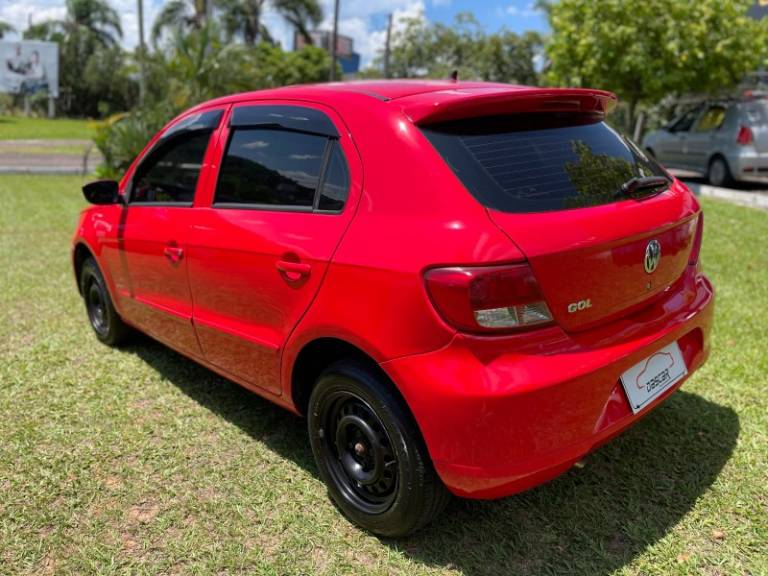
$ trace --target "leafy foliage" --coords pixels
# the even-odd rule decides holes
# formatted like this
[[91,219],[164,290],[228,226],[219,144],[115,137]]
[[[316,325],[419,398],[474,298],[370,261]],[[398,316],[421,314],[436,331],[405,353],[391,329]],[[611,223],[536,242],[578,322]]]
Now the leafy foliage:
[[[458,72],[460,78],[502,82],[515,82],[525,84],[535,84],[538,80],[534,62],[543,42],[536,32],[527,32],[521,36],[506,30],[486,35],[478,22],[471,13],[460,13],[455,18],[453,25],[449,26],[439,23],[429,23],[420,17],[406,20],[402,29],[393,33],[390,63],[393,77],[420,77],[447,78],[454,70]],[[383,55],[377,59],[378,65],[382,63]]]
[[[267,6],[267,0],[217,0],[217,5],[221,10],[222,14],[221,18],[229,38],[242,37],[246,45],[253,46],[259,41],[272,42],[269,32],[263,23],[262,17]],[[317,0],[271,0],[270,4],[274,11],[281,15],[304,39],[307,43],[311,44],[312,40],[309,34],[309,27],[318,25],[322,19],[322,10]]]
[[80,116],[92,116],[123,109],[132,102],[132,89],[125,63],[125,55],[118,45],[122,32],[120,17],[106,0],[66,0],[66,16],[60,20],[50,20],[29,27],[24,33],[25,38],[57,42],[60,46],[60,80],[63,96],[60,105],[65,113]]
[[629,104],[628,123],[633,122],[638,105],[657,102],[669,93],[718,92],[734,87],[747,72],[757,69],[766,56],[766,21],[759,22],[746,17],[747,10],[753,2],[749,0],[698,0],[694,2],[671,0],[561,0],[557,2],[540,2],[547,12],[552,32],[545,49],[550,62],[546,78],[553,84],[606,88],[613,91]]
[[6,22],[2,21],[0,21],[0,39],[2,39],[3,38],[5,34],[11,33],[15,31],[15,28],[10,24]]
[[149,91],[145,105],[127,114],[111,118],[99,125],[95,141],[105,160],[99,172],[102,176],[117,177],[127,168],[152,135],[178,113],[200,102],[226,94],[303,82],[321,81],[328,77],[330,61],[324,50],[310,46],[296,52],[285,52],[279,47],[265,42],[250,48],[242,44],[234,44],[223,42],[216,23],[207,23],[199,30],[183,34],[177,31],[167,51],[154,53],[146,62]]

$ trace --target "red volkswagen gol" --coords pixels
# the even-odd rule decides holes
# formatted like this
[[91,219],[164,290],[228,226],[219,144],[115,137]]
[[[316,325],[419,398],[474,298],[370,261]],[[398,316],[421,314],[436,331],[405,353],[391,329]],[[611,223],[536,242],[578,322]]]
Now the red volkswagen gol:
[[102,342],[116,346],[135,328],[293,412],[308,415],[309,434],[319,473],[343,514],[376,534],[400,537],[426,524],[444,507],[449,493],[470,498],[498,498],[551,480],[664,401],[707,357],[714,291],[698,265],[704,218],[691,192],[604,121],[616,97],[598,90],[536,88],[469,82],[396,81],[300,86],[231,96],[202,104],[176,118],[150,142],[120,181],[85,185],[84,193],[93,206],[83,212],[74,240],[74,269],[92,327]]

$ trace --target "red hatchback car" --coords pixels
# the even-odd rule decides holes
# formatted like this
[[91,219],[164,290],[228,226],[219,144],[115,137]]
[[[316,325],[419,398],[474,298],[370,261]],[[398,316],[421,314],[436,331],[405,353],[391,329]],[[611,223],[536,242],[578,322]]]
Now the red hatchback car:
[[102,342],[116,346],[135,328],[293,412],[307,416],[310,440],[320,474],[341,511],[356,523],[380,535],[402,536],[426,524],[442,509],[450,493],[469,498],[496,498],[530,488],[558,475],[661,403],[707,358],[714,299],[712,286],[698,266],[704,217],[691,192],[604,121],[616,97],[598,90],[535,88],[473,82],[381,81],[292,87],[225,97],[197,106],[172,121],[148,145],[119,183],[101,181],[83,187],[92,207],[83,212],[74,238],[73,265],[92,327]]

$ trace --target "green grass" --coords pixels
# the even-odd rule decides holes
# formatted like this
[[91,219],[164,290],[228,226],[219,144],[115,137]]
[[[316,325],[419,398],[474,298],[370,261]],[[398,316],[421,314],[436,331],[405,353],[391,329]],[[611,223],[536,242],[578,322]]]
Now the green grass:
[[93,136],[93,130],[90,125],[92,121],[80,119],[58,118],[54,119],[42,118],[32,118],[12,116],[0,116],[0,140],[35,139],[77,139],[90,140]]
[[405,541],[382,541],[351,526],[334,510],[318,477],[305,434],[304,422],[145,338],[120,351],[101,346],[91,334],[70,270],[69,243],[81,201],[79,177],[0,177],[0,539],[0,574],[409,574],[515,575],[519,574],[768,575],[768,385],[768,248],[768,213],[704,200],[708,220],[703,261],[719,292],[711,361],[660,409],[591,457],[586,467],[522,495],[495,502],[454,501],[434,525]]

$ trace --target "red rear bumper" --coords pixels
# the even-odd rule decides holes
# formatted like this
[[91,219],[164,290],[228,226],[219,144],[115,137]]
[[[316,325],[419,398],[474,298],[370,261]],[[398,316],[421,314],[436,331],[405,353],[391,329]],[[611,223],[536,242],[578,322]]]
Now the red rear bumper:
[[667,344],[678,341],[690,375],[706,360],[714,306],[713,288],[704,276],[695,276],[691,269],[681,282],[662,299],[625,319],[586,332],[568,335],[557,328],[503,338],[456,335],[449,345],[435,352],[396,359],[381,365],[400,387],[421,429],[438,474],[453,493],[470,498],[496,498],[524,490],[558,476],[591,451],[643,417],[680,386],[680,382],[637,415],[633,415],[619,380],[621,373]]

